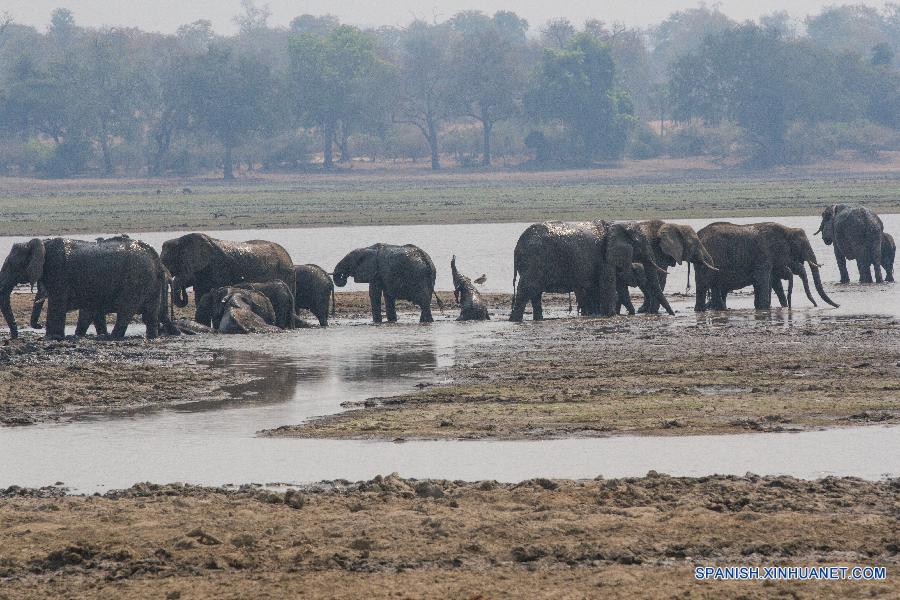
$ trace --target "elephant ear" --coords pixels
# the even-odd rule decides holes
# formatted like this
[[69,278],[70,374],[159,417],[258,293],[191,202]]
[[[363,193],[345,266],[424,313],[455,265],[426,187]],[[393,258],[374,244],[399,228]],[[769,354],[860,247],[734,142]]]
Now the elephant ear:
[[42,276],[46,253],[44,243],[39,238],[34,238],[28,242],[29,256],[29,260],[25,269],[27,278],[29,283],[34,284],[38,282]]
[[665,224],[659,228],[659,241],[661,250],[668,256],[672,258],[676,263],[681,264],[685,256],[685,246],[682,235],[678,228],[674,225],[670,224]]
[[377,253],[375,250],[367,249],[361,253],[353,274],[354,280],[359,283],[368,283],[372,281],[376,278],[378,269],[377,264]]

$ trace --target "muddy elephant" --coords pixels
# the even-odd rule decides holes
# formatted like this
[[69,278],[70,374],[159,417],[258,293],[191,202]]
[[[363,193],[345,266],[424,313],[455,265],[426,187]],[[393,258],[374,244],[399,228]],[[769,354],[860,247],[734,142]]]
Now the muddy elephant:
[[329,310],[329,300],[331,304],[331,315],[335,314],[334,284],[326,271],[316,264],[307,264],[303,265],[295,265],[294,270],[296,279],[295,296],[295,310],[305,309],[310,311],[317,319],[321,327],[328,326]]
[[[722,222],[715,222],[698,231],[698,236],[710,255],[717,270],[710,269],[703,264],[697,265],[695,270],[696,294],[695,310],[702,311],[709,309],[725,310],[727,293],[750,285],[754,287],[754,307],[758,309],[770,309],[774,278],[783,279],[793,273],[798,264],[808,263],[818,292],[823,300],[833,306],[838,307],[827,295],[822,287],[817,260],[805,232],[801,229],[768,222],[744,225]],[[707,303],[707,294],[712,297]]]
[[[555,221],[533,224],[521,234],[514,250],[514,295],[510,321],[522,321],[527,302],[532,304],[534,321],[543,319],[541,299],[544,292],[559,293],[575,293],[581,314],[610,316],[615,312],[618,287],[616,280],[617,272],[631,268],[632,262],[641,262],[646,269],[663,270],[655,264],[648,239],[640,227],[633,223],[609,223],[599,220],[590,222],[567,223]],[[650,291],[667,310],[672,311],[661,290],[657,287]]]
[[[637,223],[646,236],[652,248],[654,261],[663,268],[673,267],[685,261],[694,265],[703,264],[710,268],[714,268],[711,257],[703,245],[694,229],[689,225],[669,223],[659,220],[650,220]],[[650,287],[665,290],[668,274],[652,270],[646,271],[645,276],[657,281],[650,281]],[[660,303],[655,297],[648,297],[646,295],[642,304],[636,312],[654,314],[659,311]]]
[[814,235],[821,232],[822,238],[826,245],[832,245],[839,270],[841,283],[849,283],[850,280],[846,264],[847,260],[856,260],[860,283],[873,283],[870,267],[874,267],[875,282],[882,283],[881,265],[882,261],[883,223],[876,213],[865,206],[857,205],[836,204],[823,210],[820,226]]
[[196,322],[217,329],[220,321],[226,309],[225,298],[239,290],[249,290],[261,293],[269,300],[273,309],[273,317],[272,324],[282,329],[293,329],[295,324],[294,297],[292,290],[281,279],[267,282],[245,282],[214,289],[203,295],[197,305],[197,315]]
[[451,270],[454,286],[454,296],[457,303],[460,307],[460,314],[457,321],[478,320],[490,320],[488,309],[481,296],[470,278],[459,272],[456,267],[456,257],[454,254],[451,260]]
[[290,289],[294,289],[295,279],[291,258],[285,249],[277,243],[260,240],[253,240],[246,242],[233,242],[216,239],[201,233],[192,233],[164,242],[161,254],[162,262],[173,275],[172,300],[176,306],[183,307],[188,303],[187,288],[193,286],[196,304],[210,290],[243,282],[266,282],[280,279],[286,283]]
[[151,246],[136,240],[116,238],[100,242],[91,242],[59,238],[40,239],[34,238],[28,242],[15,244],[0,270],[0,306],[13,338],[19,333],[11,310],[10,293],[18,283],[34,283],[44,290],[48,306],[46,337],[51,339],[64,337],[66,313],[73,310],[83,310],[92,315],[116,312],[116,323],[111,333],[114,338],[123,338],[134,314],[141,314],[146,327],[147,338],[158,336],[161,313],[166,314],[161,305],[161,297],[165,294],[166,279],[165,270],[158,254]]
[[894,238],[889,234],[885,232],[882,235],[882,251],[881,266],[885,272],[884,280],[887,282],[894,282],[893,270],[896,251],[896,246]]
[[383,295],[388,322],[397,321],[395,301],[399,299],[411,302],[421,309],[420,322],[433,322],[430,304],[433,295],[442,311],[444,305],[434,292],[436,269],[429,255],[417,246],[409,244],[401,246],[379,243],[368,247],[355,249],[346,255],[334,268],[333,277],[336,286],[343,287],[352,275],[356,283],[368,283],[373,322],[378,323],[382,322],[381,303]]
[[225,334],[239,334],[276,332],[282,330],[275,325],[275,311],[270,301],[264,294],[250,289],[228,288],[230,292],[221,299],[222,309],[221,316],[215,328],[217,332]]
[[622,270],[617,276],[617,298],[615,314],[619,314],[623,305],[630,316],[636,314],[636,312],[630,297],[629,287],[636,287],[640,289],[644,296],[645,300],[653,295],[647,280],[646,271],[641,263],[632,263],[631,268]]

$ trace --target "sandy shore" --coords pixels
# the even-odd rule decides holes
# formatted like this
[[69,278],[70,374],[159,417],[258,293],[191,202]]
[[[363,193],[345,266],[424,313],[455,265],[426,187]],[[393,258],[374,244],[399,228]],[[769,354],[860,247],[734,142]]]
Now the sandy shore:
[[[142,484],[100,496],[66,496],[60,488],[0,490],[0,596],[9,599],[59,597],[79,598],[414,597],[507,598],[524,597],[765,598],[892,597],[898,594],[898,480],[877,482],[832,478],[813,482],[786,478],[734,477],[676,478],[651,473],[645,478],[583,481],[530,480],[519,484],[404,480],[393,475],[357,484],[336,481],[282,494],[256,488],[220,489]],[[704,565],[886,566],[889,580],[883,582],[696,582],[692,569]]]

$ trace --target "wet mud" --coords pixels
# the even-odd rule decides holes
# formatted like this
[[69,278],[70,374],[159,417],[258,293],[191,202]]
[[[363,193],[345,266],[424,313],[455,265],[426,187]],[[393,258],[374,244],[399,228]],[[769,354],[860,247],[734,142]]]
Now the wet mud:
[[830,317],[825,310],[814,314],[775,309],[771,311],[738,310],[719,313],[589,319],[560,318],[537,323],[528,321],[499,331],[487,342],[457,349],[454,365],[435,374],[440,385],[423,384],[412,393],[345,404],[345,412],[261,432],[266,436],[367,439],[539,439],[630,434],[677,435],[720,433],[795,431],[813,428],[900,423],[900,322],[891,316]]
[[[537,479],[514,484],[403,479],[393,475],[358,483],[332,481],[285,491],[248,485],[226,488],[144,484],[95,496],[67,496],[62,488],[0,490],[0,578],[4,598],[111,597],[207,598],[296,596],[361,597],[515,597],[641,597],[891,597],[900,592],[900,580],[890,576],[898,567],[898,480],[868,482],[848,477],[806,481],[785,477],[727,477],[675,478],[650,472],[646,477],[581,481]],[[736,566],[876,565],[888,568],[886,582],[695,582],[692,572],[695,565]]]

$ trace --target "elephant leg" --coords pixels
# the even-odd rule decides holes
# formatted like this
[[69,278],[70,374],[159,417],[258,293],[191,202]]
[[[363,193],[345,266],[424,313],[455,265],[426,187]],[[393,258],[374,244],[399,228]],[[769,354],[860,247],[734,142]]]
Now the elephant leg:
[[785,294],[783,284],[781,278],[775,277],[772,281],[772,288],[776,295],[779,301],[781,307],[789,307],[790,303],[789,298]]
[[131,315],[129,311],[119,310],[116,315],[116,322],[112,332],[111,337],[115,339],[120,339],[124,338],[128,326],[131,320]]
[[538,321],[543,320],[542,301],[542,292],[538,291],[538,292],[531,294],[530,301],[532,305],[533,313],[533,320]]
[[103,311],[98,311],[94,316],[93,323],[95,330],[96,336],[107,336],[108,334],[106,319],[106,315]]
[[381,287],[375,284],[369,284],[369,293],[373,323],[381,323],[382,321],[381,307],[382,291]]
[[757,309],[771,309],[772,283],[772,277],[771,270],[767,269],[760,269],[756,274],[754,285],[754,294],[755,292],[754,307]]
[[515,322],[520,322],[523,320],[525,308],[532,295],[524,281],[520,279],[519,283],[514,294],[513,303],[510,315],[509,320]]
[[699,277],[695,280],[695,306],[694,308],[695,312],[703,312],[707,310],[707,304],[706,300],[709,289],[705,281],[701,281]]
[[[667,280],[667,274],[657,273],[652,269],[648,274],[649,284],[650,288],[658,287],[661,297],[663,294]],[[669,306],[664,306],[660,300],[654,294],[650,294],[649,299],[645,294],[645,299],[644,303],[648,306],[647,312],[651,314],[657,314],[661,306],[670,314],[673,314]],[[655,277],[656,284],[653,283]]]
[[384,295],[385,309],[387,321],[392,323],[397,322],[396,303],[396,298],[386,293]]
[[873,281],[870,269],[870,260],[867,254],[863,256],[858,257],[856,261],[859,274],[859,283],[872,283]]
[[50,297],[47,303],[47,318],[45,336],[46,339],[63,339],[65,335],[65,326],[67,298],[62,299],[58,298]]
[[432,294],[428,292],[428,297],[421,304],[422,308],[420,318],[420,323],[430,323],[434,321],[431,310],[430,303],[431,298]]
[[[142,314],[142,319],[146,328],[146,336],[148,340],[155,339],[159,334],[159,312],[156,307],[152,307],[145,310]],[[118,325],[118,318],[117,320],[117,327]]]
[[635,309],[631,300],[628,286],[623,282],[617,280],[617,299],[615,309],[615,314],[619,314],[622,306],[624,305],[629,315],[635,315]]
[[840,283],[844,284],[849,283],[850,280],[845,257],[838,249],[836,243],[835,245],[834,252],[836,260],[840,275]]
[[80,310],[78,316],[75,332],[75,337],[83,337],[86,333],[89,326],[91,325],[95,318],[95,314],[85,310]]
[[321,327],[328,327],[328,304],[326,299],[324,306],[319,306],[314,313]]
[[882,283],[883,280],[881,272],[882,248],[882,243],[880,235],[878,241],[870,251],[871,259],[873,267],[875,280],[876,283]]

